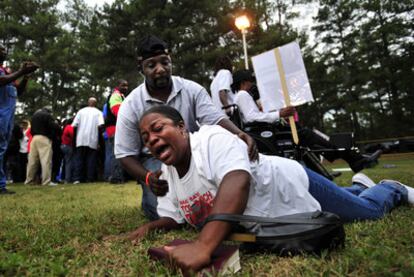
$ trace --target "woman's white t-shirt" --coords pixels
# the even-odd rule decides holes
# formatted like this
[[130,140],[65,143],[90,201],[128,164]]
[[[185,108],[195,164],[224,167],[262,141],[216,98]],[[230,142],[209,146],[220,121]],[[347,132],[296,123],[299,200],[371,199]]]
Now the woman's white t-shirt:
[[[170,217],[178,223],[187,222],[196,227],[200,227],[209,213],[221,182],[225,175],[231,171],[240,170],[247,171],[251,175],[250,189],[248,201],[244,214],[271,217],[320,210],[320,205],[308,191],[309,181],[304,168],[296,161],[275,156],[260,155],[259,162],[249,163],[246,144],[235,135],[219,126],[202,126],[198,132],[190,135],[190,141],[192,153],[192,157],[189,170],[183,178],[179,178],[177,171],[173,166],[162,165],[163,174],[159,177],[168,181],[170,191],[163,197],[158,197],[158,214],[162,217]],[[229,199],[229,201],[237,201],[237,199]]]

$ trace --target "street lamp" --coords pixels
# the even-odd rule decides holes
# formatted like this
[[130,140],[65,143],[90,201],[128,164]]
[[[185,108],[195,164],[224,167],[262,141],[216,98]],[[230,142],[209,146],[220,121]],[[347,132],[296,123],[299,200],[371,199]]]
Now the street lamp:
[[242,35],[244,52],[245,65],[245,69],[249,69],[248,63],[247,50],[246,36],[247,30],[250,26],[250,22],[247,16],[245,15],[244,15],[237,17],[235,20],[235,24],[237,28],[241,31]]

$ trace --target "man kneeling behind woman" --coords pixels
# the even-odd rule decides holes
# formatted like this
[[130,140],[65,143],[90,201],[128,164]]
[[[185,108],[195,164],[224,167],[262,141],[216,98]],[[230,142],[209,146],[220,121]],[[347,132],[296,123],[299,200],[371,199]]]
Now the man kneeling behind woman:
[[168,183],[168,191],[166,195],[158,198],[158,211],[160,219],[145,224],[129,234],[129,239],[138,241],[150,232],[158,229],[171,230],[186,222],[201,229],[198,238],[192,243],[166,249],[175,263],[184,270],[196,271],[209,263],[211,254],[231,231],[231,225],[225,222],[213,221],[202,226],[203,221],[209,214],[226,213],[273,217],[290,214],[320,210],[337,214],[346,222],[351,222],[356,220],[379,219],[398,205],[408,202],[414,205],[414,189],[392,180],[385,180],[376,185],[366,176],[360,173],[354,176],[352,187],[342,188],[318,174],[304,167],[295,161],[275,156],[260,155],[258,162],[250,162],[245,143],[237,137],[219,126],[202,126],[198,132],[190,134],[186,131],[185,123],[178,111],[168,106],[156,106],[146,111],[142,116],[139,127],[143,141],[155,157],[163,162],[162,174],[148,172],[147,181],[156,194],[164,194],[166,190],[162,187]]

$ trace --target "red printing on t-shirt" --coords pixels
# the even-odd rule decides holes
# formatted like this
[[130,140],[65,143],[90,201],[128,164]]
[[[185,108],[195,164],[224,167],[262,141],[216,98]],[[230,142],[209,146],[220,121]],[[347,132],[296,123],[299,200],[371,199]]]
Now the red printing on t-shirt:
[[191,196],[186,199],[179,201],[180,208],[183,212],[187,222],[195,226],[200,227],[204,222],[204,221],[210,213],[213,203],[214,198],[213,194],[209,191],[202,194],[198,192]]

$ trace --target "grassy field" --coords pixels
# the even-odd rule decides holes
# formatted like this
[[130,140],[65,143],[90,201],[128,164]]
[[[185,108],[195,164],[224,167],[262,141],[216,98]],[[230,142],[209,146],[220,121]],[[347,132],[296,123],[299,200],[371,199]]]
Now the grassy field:
[[[161,245],[175,238],[195,238],[196,232],[190,229],[152,235],[136,247],[127,242],[103,242],[102,237],[112,234],[117,234],[131,230],[146,221],[139,208],[140,188],[132,182],[126,185],[111,185],[104,183],[99,183],[84,185],[63,185],[55,187],[32,187],[14,184],[8,187],[17,192],[14,196],[0,196],[0,276],[74,276],[85,275],[108,276],[158,276],[171,275],[166,268],[149,260],[146,254],[147,249],[152,245]],[[346,244],[344,249],[337,250],[321,257],[305,256],[290,258],[282,258],[272,255],[251,255],[241,254],[242,271],[238,275],[245,276],[414,276],[414,208],[406,206],[397,209],[380,221],[357,223],[346,225]],[[414,187],[414,153],[405,155],[383,156],[378,166],[363,171],[377,181],[383,178],[396,179]],[[342,185],[348,184],[352,175],[350,171],[335,180]],[[344,163],[335,163],[331,167],[346,167]]]

